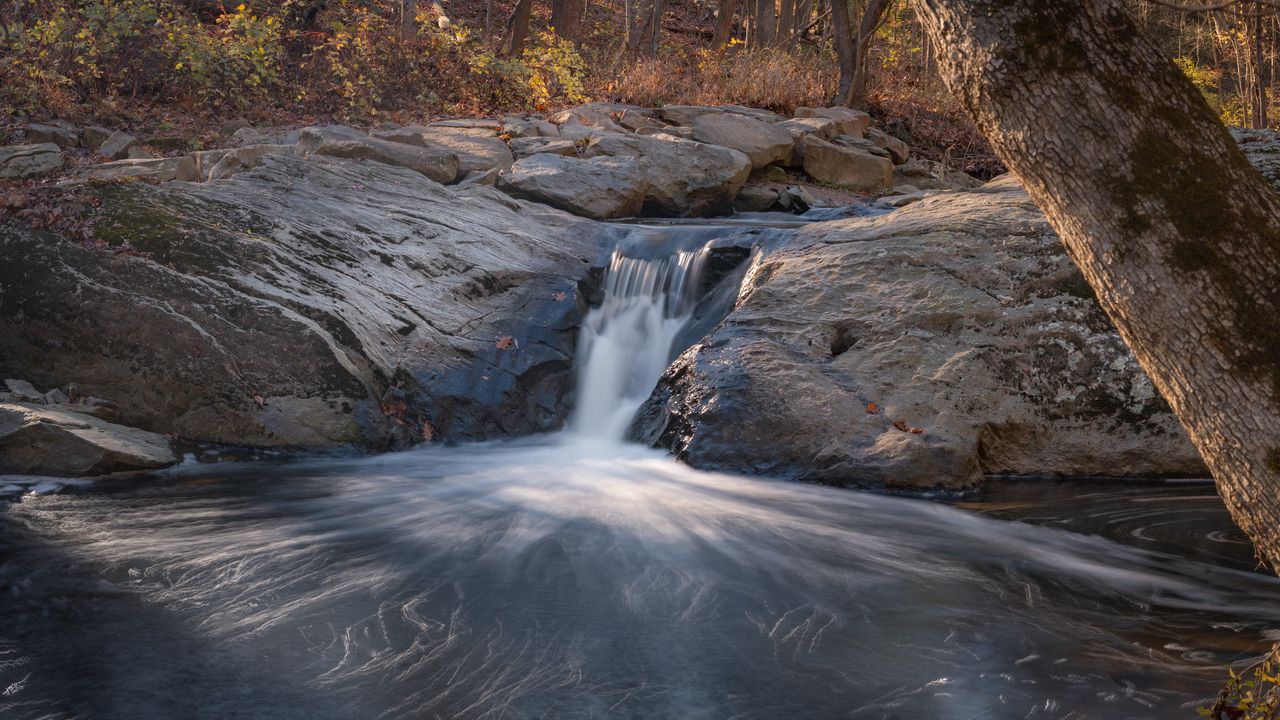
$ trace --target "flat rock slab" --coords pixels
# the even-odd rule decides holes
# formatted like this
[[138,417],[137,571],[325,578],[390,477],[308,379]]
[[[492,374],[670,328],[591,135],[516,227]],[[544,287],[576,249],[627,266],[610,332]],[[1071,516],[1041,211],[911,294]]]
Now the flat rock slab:
[[745,115],[735,113],[706,114],[696,119],[692,127],[692,138],[700,142],[732,148],[746,154],[751,160],[754,168],[762,168],[769,165],[786,161],[790,159],[795,141],[788,130]]
[[60,147],[53,143],[42,143],[38,144],[0,147],[0,179],[22,179],[45,176],[55,172],[63,167],[63,159]]
[[644,214],[658,216],[706,216],[730,212],[738,192],[750,174],[752,163],[749,157],[734,149],[686,140],[676,137],[606,134],[592,139],[583,152],[584,157],[621,157],[634,158],[647,185],[643,210]]
[[0,403],[0,473],[76,477],[123,471],[156,469],[174,465],[178,461],[165,436],[107,422],[89,415],[26,403]]
[[499,179],[499,187],[512,195],[550,205],[584,217],[603,219],[630,217],[638,214],[643,204],[648,186],[637,161],[631,158],[602,157],[588,158],[570,157],[542,152],[521,160]]
[[491,135],[478,135],[468,131],[473,128],[457,128],[449,126],[412,126],[394,130],[374,132],[372,136],[382,139],[422,147],[435,147],[454,154],[458,157],[458,172],[464,176],[474,172],[484,172],[490,170],[506,171],[515,162],[511,151],[505,142]]

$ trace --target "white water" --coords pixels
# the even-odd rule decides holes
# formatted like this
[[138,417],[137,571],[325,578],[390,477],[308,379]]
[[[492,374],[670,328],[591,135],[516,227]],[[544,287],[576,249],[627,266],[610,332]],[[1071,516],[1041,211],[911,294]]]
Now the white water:
[[622,440],[636,411],[645,400],[672,359],[674,341],[692,316],[710,245],[694,251],[682,251],[673,256],[650,260],[628,257],[615,249],[607,275],[603,304],[589,313],[582,329],[579,356],[582,360],[578,388],[578,404],[570,428],[580,436],[616,441]]

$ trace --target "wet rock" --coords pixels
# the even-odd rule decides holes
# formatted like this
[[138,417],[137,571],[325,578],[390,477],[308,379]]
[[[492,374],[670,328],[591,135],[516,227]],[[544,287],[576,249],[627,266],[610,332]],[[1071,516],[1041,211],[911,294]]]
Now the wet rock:
[[815,136],[807,136],[803,143],[804,155],[803,166],[806,173],[815,180],[866,193],[880,192],[890,187],[894,165],[888,158],[873,154],[861,148],[851,147],[822,140]]
[[871,125],[870,117],[867,113],[849,108],[843,107],[811,108],[805,107],[798,107],[795,112],[795,118],[825,118],[835,121],[838,125],[840,134],[858,137],[863,137],[865,132]]
[[25,403],[0,403],[0,473],[8,473],[71,477],[102,474],[121,471],[157,469],[175,464],[177,460],[166,438],[160,435],[110,423],[89,415]]
[[129,150],[138,143],[138,139],[127,133],[118,131],[113,133],[98,147],[98,153],[109,160],[119,160],[127,157]]
[[[13,223],[0,228],[0,377],[22,377],[46,387],[73,381],[82,394],[114,402],[121,424],[195,440],[265,447],[355,445],[380,449],[422,440],[428,422],[436,439],[502,437],[554,429],[567,415],[573,384],[572,359],[583,307],[578,283],[590,292],[590,268],[602,258],[610,229],[543,206],[515,201],[488,187],[448,188],[404,167],[328,157],[270,154],[255,167],[218,182],[95,185],[101,204],[96,236],[112,246],[126,241],[150,256],[103,252]],[[381,406],[380,401],[393,386],[405,391],[406,405]],[[495,341],[510,334],[520,349],[499,350]]]
[[315,127],[305,129],[300,133],[298,147],[302,153],[342,158],[374,161],[394,166],[406,167],[440,183],[452,183],[457,179],[459,171],[459,161],[456,154],[440,146],[422,147],[368,137],[355,137],[328,129]]
[[731,210],[734,199],[749,175],[752,165],[751,161],[745,154],[733,149],[673,138],[609,134],[591,141],[583,151],[584,157],[628,157],[634,159],[647,186],[643,210],[645,214],[663,216],[702,216],[726,213]]
[[520,160],[499,179],[499,187],[514,196],[547,204],[584,217],[606,219],[634,216],[641,210],[648,185],[637,162],[630,158],[603,157],[579,158],[543,153]]
[[1182,429],[1096,303],[1088,287],[1041,214],[1019,188],[1007,181],[974,192],[937,194],[888,215],[811,225],[789,246],[754,261],[730,316],[671,366],[637,419],[636,434],[667,448],[692,465],[850,485],[914,488],[971,488],[985,474],[1099,476],[1203,476],[1204,468]]
[[48,123],[34,123],[26,126],[25,131],[27,141],[32,144],[52,143],[62,148],[76,148],[79,144],[79,134],[74,126],[64,121],[56,120]]
[[0,147],[0,179],[22,179],[45,176],[58,171],[63,166],[63,157],[59,147],[51,142],[41,144]]
[[748,155],[754,168],[761,168],[790,158],[794,141],[789,131],[744,115],[733,113],[703,115],[696,119],[692,127],[692,138],[703,143],[731,148]]

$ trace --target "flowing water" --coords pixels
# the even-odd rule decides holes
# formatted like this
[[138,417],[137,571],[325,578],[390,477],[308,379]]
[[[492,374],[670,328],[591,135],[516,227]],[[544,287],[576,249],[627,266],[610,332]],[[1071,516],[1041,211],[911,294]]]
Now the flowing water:
[[146,481],[118,481],[67,494],[30,495],[0,511],[0,719],[371,718],[1187,718],[1217,690],[1225,665],[1260,653],[1280,626],[1279,581],[1253,569],[1248,549],[1208,485],[994,484],[978,499],[944,503],[696,471],[659,453],[620,441],[628,419],[675,351],[694,311],[707,250],[696,245],[664,259],[613,258],[605,301],[584,328],[580,411],[565,434],[519,441],[421,449],[377,457],[183,466]]

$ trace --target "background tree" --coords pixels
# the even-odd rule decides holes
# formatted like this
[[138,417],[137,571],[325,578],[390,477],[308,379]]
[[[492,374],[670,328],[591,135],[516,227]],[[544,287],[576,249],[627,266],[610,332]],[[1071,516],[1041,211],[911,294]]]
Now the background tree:
[[1272,567],[1280,567],[1280,306],[1280,197],[1250,164],[1186,75],[1145,34],[1121,0],[914,0],[926,30],[937,47],[940,70],[994,148],[1046,214],[1128,345],[1183,423],[1211,471],[1229,511]]

